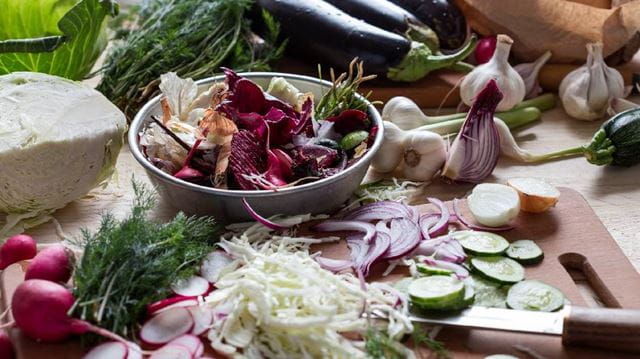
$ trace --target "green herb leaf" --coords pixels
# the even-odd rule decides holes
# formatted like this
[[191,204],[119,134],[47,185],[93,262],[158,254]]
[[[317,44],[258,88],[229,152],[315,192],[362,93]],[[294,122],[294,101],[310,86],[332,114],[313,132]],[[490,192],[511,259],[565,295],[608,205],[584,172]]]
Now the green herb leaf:
[[41,72],[77,80],[81,80],[87,75],[107,44],[106,23],[107,16],[115,16],[118,12],[118,4],[112,0],[83,0],[79,2],[72,0],[5,0],[0,15],[0,51],[0,74],[21,71]]
[[416,349],[422,346],[425,346],[431,350],[435,354],[437,358],[442,359],[448,359],[452,357],[442,342],[436,340],[429,337],[422,327],[415,325],[414,330],[411,337],[413,344]]

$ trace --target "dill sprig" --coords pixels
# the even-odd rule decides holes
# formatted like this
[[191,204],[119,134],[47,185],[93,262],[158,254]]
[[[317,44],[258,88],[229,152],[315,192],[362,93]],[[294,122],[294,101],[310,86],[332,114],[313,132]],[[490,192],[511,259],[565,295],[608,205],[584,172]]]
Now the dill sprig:
[[[373,326],[370,326],[365,334],[365,349],[368,357],[374,359],[403,359],[407,357],[407,352],[408,348],[403,348],[401,343],[391,338],[384,332]],[[436,340],[429,337],[422,327],[415,325],[410,337],[415,351],[420,350],[420,347],[426,347],[434,353],[437,358],[442,359],[447,359],[452,358],[442,342]]]
[[140,183],[133,181],[135,197],[131,214],[123,220],[118,220],[111,214],[104,214],[99,229],[95,234],[83,229],[82,236],[75,244],[84,247],[84,254],[75,266],[73,291],[76,301],[70,312],[75,317],[89,321],[126,337],[133,338],[136,331],[138,321],[144,316],[148,304],[167,297],[171,293],[170,286],[177,280],[193,274],[200,260],[210,252],[215,242],[220,228],[212,218],[202,218],[188,217],[181,213],[168,223],[157,223],[147,218],[147,213],[156,205],[155,197],[151,191]]
[[[357,97],[359,86],[364,82],[374,79],[377,75],[372,75],[364,76],[364,71],[363,62],[355,58],[349,65],[348,72],[340,74],[336,79],[334,70],[330,68],[330,80],[333,86],[325,93],[317,104],[315,110],[317,119],[322,120],[340,114],[342,111],[350,109],[358,109],[366,112],[366,105],[361,99]],[[367,100],[372,93],[369,92],[363,96]],[[319,77],[322,78],[322,72],[319,67]]]
[[415,349],[417,349],[422,346],[425,346],[431,350],[435,354],[438,359],[450,359],[451,355],[450,354],[442,342],[436,340],[431,338],[419,325],[414,325],[414,330],[411,335],[412,342]]
[[279,25],[269,14],[263,13],[265,33],[260,38],[252,32],[248,13],[253,1],[249,0],[145,0],[141,7],[125,20],[133,23],[129,29],[120,29],[117,33],[117,39],[109,52],[101,71],[102,79],[97,89],[115,104],[131,119],[145,102],[159,93],[159,76],[172,71],[184,78],[201,79],[219,72],[222,65],[239,71],[268,70],[269,64],[281,57],[284,50],[284,43],[278,44]]

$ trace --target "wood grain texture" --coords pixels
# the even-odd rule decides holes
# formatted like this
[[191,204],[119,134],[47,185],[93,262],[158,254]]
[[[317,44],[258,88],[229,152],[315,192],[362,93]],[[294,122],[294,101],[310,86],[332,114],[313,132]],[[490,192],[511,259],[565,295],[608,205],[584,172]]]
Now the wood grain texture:
[[594,308],[577,308],[572,308],[570,316],[565,318],[562,338],[564,345],[578,345],[605,348],[618,351],[633,352],[637,355],[640,355],[640,315],[637,311],[624,309]]
[[[574,190],[562,188],[560,200],[557,206],[548,212],[540,214],[523,213],[517,218],[516,229],[503,234],[508,240],[533,239],[546,252],[543,263],[526,267],[526,278],[538,279],[560,288],[574,305],[589,306],[564,266],[572,266],[583,270],[588,279],[597,284],[595,290],[600,295],[615,298],[611,306],[626,308],[640,308],[640,276],[622,252],[583,197]],[[559,337],[553,337],[479,330],[444,328],[437,338],[444,341],[456,358],[482,358],[488,354],[507,353],[522,357],[522,348],[528,348],[544,358],[610,358],[611,353],[582,347],[564,347]],[[57,359],[67,358],[72,359],[79,358],[81,351],[77,342],[71,341],[59,344],[38,344],[20,335],[15,329],[12,333],[19,353],[18,359],[42,358],[43,353],[52,353],[46,358]],[[23,268],[19,265],[12,265],[2,275],[2,296],[4,309],[16,286],[23,280]],[[342,241],[336,245],[322,246],[323,256],[334,258],[347,258],[348,250],[345,243]],[[403,267],[384,279],[379,274],[387,267],[383,264],[375,266],[371,280],[395,280],[407,275]],[[635,356],[616,353],[615,358],[631,358]],[[466,206],[462,206],[463,211],[468,215]],[[429,210],[426,204],[422,209]]]

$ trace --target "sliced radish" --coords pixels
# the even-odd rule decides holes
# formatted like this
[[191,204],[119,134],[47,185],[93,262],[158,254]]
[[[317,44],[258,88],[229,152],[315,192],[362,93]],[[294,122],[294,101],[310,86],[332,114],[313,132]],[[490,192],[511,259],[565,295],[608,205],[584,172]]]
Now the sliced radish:
[[205,258],[201,266],[200,271],[201,276],[211,283],[217,282],[223,273],[223,269],[232,263],[233,259],[225,252],[221,250],[219,250],[211,253]]
[[192,356],[189,350],[183,346],[177,345],[166,345],[152,353],[149,359],[191,359]]
[[558,201],[560,194],[559,190],[543,180],[532,178],[516,178],[508,180],[507,184],[515,189],[520,197],[521,209],[526,212],[539,213],[546,211],[552,207],[554,207]]
[[128,346],[128,353],[126,359],[143,359],[143,354],[142,350],[139,345],[138,345],[134,343],[129,343]]
[[172,286],[172,290],[178,295],[186,297],[195,297],[205,295],[209,291],[210,285],[208,281],[204,278],[199,276],[192,276],[192,277],[182,280],[176,283]]
[[208,330],[211,326],[213,322],[213,311],[208,308],[200,306],[196,306],[194,307],[189,307],[188,309],[192,316],[194,321],[194,325],[190,333],[197,336],[201,335]]
[[175,296],[169,298],[152,303],[147,307],[147,312],[151,315],[156,314],[162,311],[177,307],[189,307],[198,305],[198,302],[196,298],[187,297],[181,296]]
[[84,356],[83,359],[128,359],[128,350],[127,346],[123,343],[119,342],[106,342],[95,347]]
[[475,219],[482,225],[490,227],[498,227],[506,225],[517,216],[520,210],[520,203],[519,196],[516,190],[506,185],[490,183],[485,183],[477,185],[467,199],[468,206]]
[[204,345],[202,341],[196,335],[187,334],[177,338],[173,340],[166,345],[170,346],[175,345],[184,347],[188,349],[193,357],[200,357],[204,352]]
[[155,345],[165,344],[174,339],[191,331],[194,324],[191,314],[187,309],[179,307],[163,311],[146,322],[142,327],[140,332],[140,336],[143,341],[150,344]]

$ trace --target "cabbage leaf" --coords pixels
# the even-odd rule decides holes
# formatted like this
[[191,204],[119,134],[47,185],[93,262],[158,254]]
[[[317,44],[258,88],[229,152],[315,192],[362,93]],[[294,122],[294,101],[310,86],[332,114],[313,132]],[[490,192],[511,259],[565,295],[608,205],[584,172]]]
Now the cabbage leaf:
[[18,71],[41,72],[81,81],[90,71],[107,44],[106,21],[107,16],[115,16],[119,9],[118,4],[113,0],[4,0],[0,14],[0,75]]

